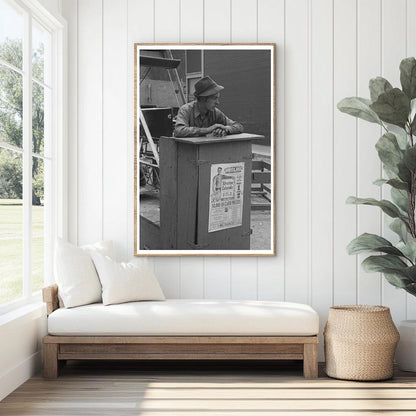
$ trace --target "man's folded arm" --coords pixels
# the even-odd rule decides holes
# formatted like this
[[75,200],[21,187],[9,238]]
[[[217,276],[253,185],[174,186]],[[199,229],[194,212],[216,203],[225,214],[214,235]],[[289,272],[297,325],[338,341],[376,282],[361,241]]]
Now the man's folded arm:
[[174,134],[175,137],[194,137],[199,136],[203,134],[201,131],[203,129],[196,127],[191,127],[181,124],[176,123],[175,125]]
[[236,134],[243,133],[244,129],[243,125],[237,122],[232,120],[229,118],[223,113],[220,110],[216,109],[217,113],[217,114],[221,120],[220,123],[228,127],[227,132],[229,134]]
[[194,137],[203,135],[207,134],[207,129],[198,127],[191,127],[189,124],[189,116],[188,112],[184,109],[180,108],[177,115],[176,120],[174,132],[174,137]]
[[239,123],[229,119],[230,123],[226,122],[228,123],[225,125],[230,127],[228,134],[237,134],[242,133],[244,132],[244,128],[242,124]]

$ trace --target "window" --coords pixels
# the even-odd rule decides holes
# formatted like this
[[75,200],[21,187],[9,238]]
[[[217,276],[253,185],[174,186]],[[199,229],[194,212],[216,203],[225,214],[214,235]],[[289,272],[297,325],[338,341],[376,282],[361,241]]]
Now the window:
[[63,193],[58,179],[62,177],[63,110],[62,85],[63,52],[62,48],[65,25],[44,12],[38,5],[30,0],[0,0],[0,313],[32,300],[45,283],[52,281],[52,243],[62,225],[63,216],[57,209],[62,205],[56,198]]

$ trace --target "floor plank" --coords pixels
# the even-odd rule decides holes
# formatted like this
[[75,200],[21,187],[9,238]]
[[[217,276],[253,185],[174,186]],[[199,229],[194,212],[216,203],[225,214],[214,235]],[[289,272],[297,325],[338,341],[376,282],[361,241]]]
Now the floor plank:
[[268,416],[272,415],[309,416],[326,415],[347,416],[396,415],[416,415],[416,374],[396,371],[393,379],[380,382],[359,382],[330,379],[325,374],[321,364],[318,379],[308,381],[302,377],[302,367],[300,363],[272,363],[256,362],[252,363],[156,362],[69,362],[57,380],[45,380],[39,375],[30,379],[0,403],[0,415],[15,416],[49,416],[106,416],[110,415],[125,416],[137,415],[146,416],[215,416]]

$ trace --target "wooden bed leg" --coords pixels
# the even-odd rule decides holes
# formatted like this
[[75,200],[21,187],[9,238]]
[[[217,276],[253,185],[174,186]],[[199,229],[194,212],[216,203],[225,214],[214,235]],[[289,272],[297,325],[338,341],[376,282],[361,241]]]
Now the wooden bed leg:
[[58,378],[58,344],[48,343],[44,343],[44,378],[51,379]]
[[304,346],[304,352],[303,367],[304,377],[308,379],[318,378],[318,345],[314,343],[305,343]]

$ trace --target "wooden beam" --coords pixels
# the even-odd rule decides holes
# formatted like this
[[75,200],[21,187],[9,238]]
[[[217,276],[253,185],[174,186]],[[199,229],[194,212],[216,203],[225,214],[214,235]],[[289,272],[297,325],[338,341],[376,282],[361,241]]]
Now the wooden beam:
[[143,343],[147,344],[152,343],[159,344],[180,343],[187,344],[191,343],[208,344],[274,344],[317,344],[318,340],[317,336],[243,336],[60,336],[46,335],[43,340],[44,343],[67,344],[73,343],[78,344],[89,344],[93,343],[102,344],[118,344]]

